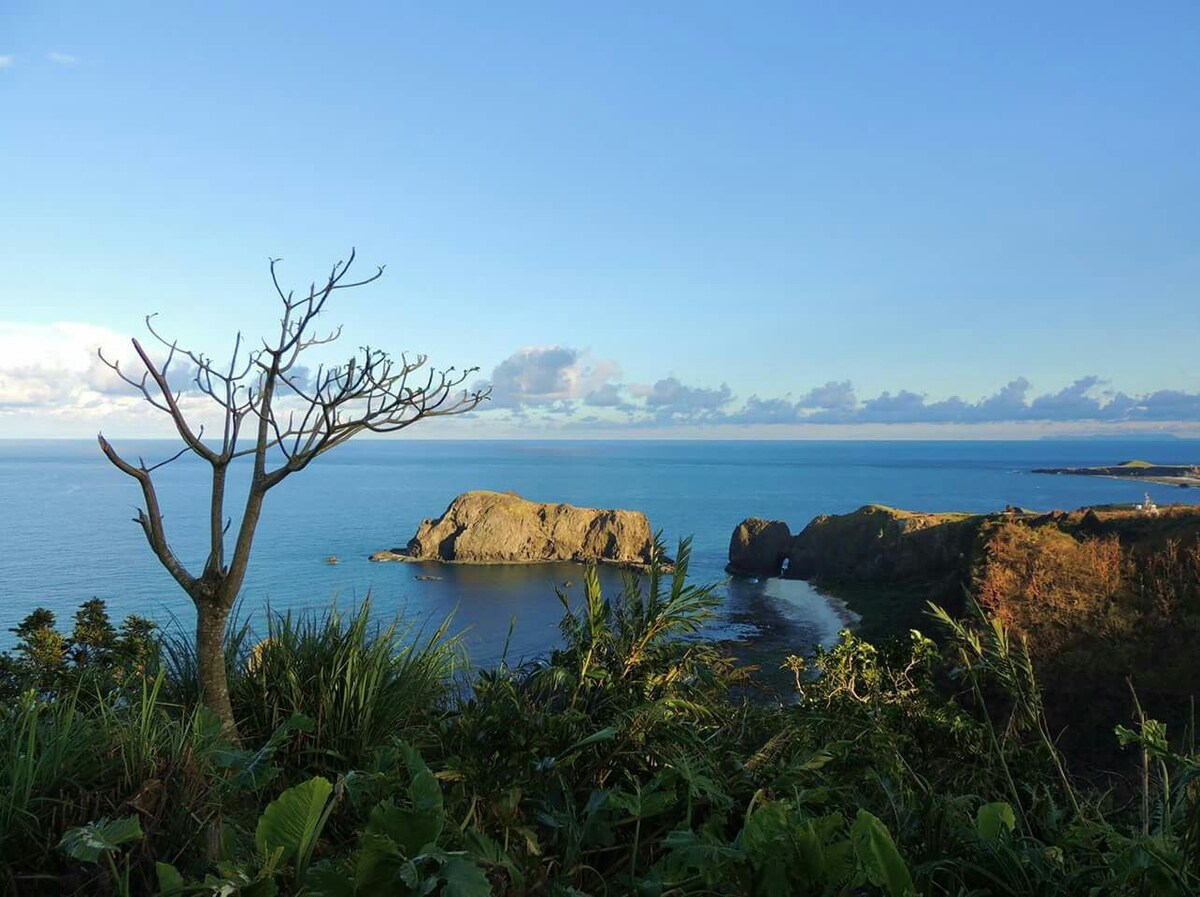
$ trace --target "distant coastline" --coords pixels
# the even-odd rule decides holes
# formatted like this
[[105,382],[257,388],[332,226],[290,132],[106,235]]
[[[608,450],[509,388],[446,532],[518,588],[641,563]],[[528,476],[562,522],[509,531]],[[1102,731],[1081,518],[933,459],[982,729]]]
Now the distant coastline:
[[1184,488],[1196,487],[1200,488],[1200,464],[1164,465],[1135,459],[1111,466],[1065,468],[1037,468],[1032,472],[1043,474],[1103,477],[1173,486]]

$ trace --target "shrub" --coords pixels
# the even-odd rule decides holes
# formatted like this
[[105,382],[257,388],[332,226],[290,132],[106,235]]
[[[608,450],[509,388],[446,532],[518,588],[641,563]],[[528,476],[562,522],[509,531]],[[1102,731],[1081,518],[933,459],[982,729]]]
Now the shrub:
[[374,621],[370,601],[365,601],[349,614],[334,607],[322,614],[268,613],[265,636],[244,656],[232,680],[232,699],[239,726],[250,744],[261,741],[293,715],[301,714],[315,721],[312,731],[299,736],[287,747],[289,767],[325,771],[361,768],[377,749],[390,745],[398,738],[422,738],[443,711],[462,657],[460,638],[448,636],[449,619],[429,634],[397,618],[385,625]]

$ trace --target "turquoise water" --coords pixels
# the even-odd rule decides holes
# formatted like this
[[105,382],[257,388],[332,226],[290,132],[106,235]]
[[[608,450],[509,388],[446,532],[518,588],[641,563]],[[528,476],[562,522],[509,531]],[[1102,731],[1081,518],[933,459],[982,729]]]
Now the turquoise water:
[[[453,612],[455,630],[465,629],[473,660],[484,664],[499,656],[515,619],[509,653],[529,657],[554,644],[561,608],[553,587],[571,581],[567,594],[578,592],[581,570],[569,565],[522,567],[464,567],[370,563],[366,557],[375,550],[404,544],[423,518],[438,516],[457,493],[470,489],[514,490],[530,499],[643,510],[671,543],[686,534],[695,537],[694,574],[697,580],[721,582],[730,532],[741,518],[752,515],[785,519],[796,532],[817,514],[845,512],[871,502],[923,510],[991,511],[1011,503],[1034,509],[1072,508],[1088,504],[1141,501],[1145,486],[1116,480],[1032,475],[1030,468],[1111,464],[1134,456],[1168,464],[1200,461],[1200,441],[874,442],[438,442],[394,440],[359,441],[326,456],[270,493],[244,593],[247,609],[323,607],[335,599],[347,604],[370,593],[381,616],[403,611],[413,620],[434,626]],[[68,616],[80,602],[94,596],[107,599],[116,616],[132,611],[163,620],[191,624],[190,603],[150,554],[132,517],[140,496],[136,484],[108,465],[92,442],[0,441],[0,630],[6,631],[38,604]],[[831,637],[844,616],[805,584],[723,583],[721,631],[749,636],[766,629],[772,638],[798,645]],[[184,562],[199,568],[205,555],[206,466],[183,460],[157,473],[169,536]],[[1200,491],[1150,486],[1154,501],[1200,503]],[[118,445],[151,461],[171,454],[171,442]]]

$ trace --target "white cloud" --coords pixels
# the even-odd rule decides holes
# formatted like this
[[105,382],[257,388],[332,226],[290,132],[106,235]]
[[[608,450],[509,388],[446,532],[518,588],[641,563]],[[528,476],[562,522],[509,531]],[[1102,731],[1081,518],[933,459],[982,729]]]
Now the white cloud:
[[75,55],[54,51],[46,53],[46,58],[53,63],[61,65],[72,65],[78,63],[78,59]]
[[492,388],[491,407],[548,406],[570,400],[584,399],[607,387],[616,389],[611,381],[620,374],[615,363],[590,357],[587,351],[562,346],[524,348],[505,359],[493,370],[490,380]]
[[[135,429],[139,435],[165,435],[170,432],[170,421],[145,403],[138,392],[119,378],[97,355],[97,349],[103,347],[106,358],[121,362],[122,369],[134,374],[142,369],[126,336],[104,327],[78,322],[35,324],[0,321],[0,436],[88,436],[109,425]],[[200,396],[184,396],[183,402],[202,419],[208,410]],[[187,369],[177,361],[171,365],[173,382],[186,382]]]
[[[860,398],[850,380],[827,382],[800,395],[752,396],[742,401],[725,382],[716,387],[688,384],[671,375],[650,384],[620,382],[616,363],[591,359],[584,350],[560,345],[521,349],[495,367],[491,379],[494,400],[480,412],[488,419],[517,423],[533,432],[538,427],[554,426],[615,432],[622,429],[744,427],[806,427],[939,426],[983,427],[1034,423],[1053,428],[1082,424],[1129,426],[1159,422],[1200,426],[1200,394],[1167,389],[1138,397],[1111,390],[1098,394],[1106,382],[1095,376],[1085,376],[1059,391],[1034,395],[1029,380],[1017,376],[992,394],[972,401],[958,396],[931,400],[926,394],[902,388]],[[508,415],[488,414],[489,409]]]
[[0,55],[0,69],[6,69],[12,67],[15,62],[15,57],[8,55]]
[[660,418],[680,417],[684,419],[720,415],[721,409],[731,401],[733,396],[728,384],[723,384],[717,389],[690,386],[683,383],[676,377],[672,376],[657,381],[645,393],[645,404]]
[[797,403],[797,408],[810,408],[824,410],[844,410],[854,408],[857,404],[855,392],[850,381],[829,381],[823,386],[814,388],[799,399]]
[[103,344],[115,348],[128,342],[125,338],[108,329],[88,324],[69,322],[41,325],[0,322],[0,407],[41,406],[71,398],[87,392],[106,393],[114,384],[115,375],[102,365],[96,354],[97,347]]
[[[851,435],[891,427],[970,427],[963,434],[997,428],[1041,427],[1043,432],[1064,432],[1087,425],[1135,428],[1164,425],[1195,431],[1200,425],[1200,394],[1167,389],[1138,396],[1100,388],[1104,383],[1096,376],[1083,377],[1060,390],[1036,394],[1028,380],[1017,377],[990,395],[974,400],[958,397],[930,400],[926,395],[903,388],[859,400],[850,381],[832,381],[799,395],[735,397],[730,386],[697,386],[670,376],[650,384],[621,384],[618,366],[570,346],[523,348],[497,365],[491,376],[495,399],[468,420],[425,429],[424,435],[489,435],[497,425],[517,435],[557,432],[567,435],[669,432],[741,434]],[[172,436],[169,418],[152,408],[95,355],[99,346],[133,376],[142,370],[126,335],[98,325],[78,322],[35,324],[0,321],[0,437],[89,436],[102,429],[116,436]],[[171,382],[182,389],[181,403],[193,424],[216,424],[212,402],[188,387],[193,370],[177,358],[171,367]]]

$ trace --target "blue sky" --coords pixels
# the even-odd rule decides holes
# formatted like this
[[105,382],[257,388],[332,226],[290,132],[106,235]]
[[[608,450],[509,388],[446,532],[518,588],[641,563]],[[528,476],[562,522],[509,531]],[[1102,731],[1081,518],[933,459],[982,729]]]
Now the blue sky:
[[275,319],[265,260],[278,255],[297,284],[306,284],[356,245],[362,265],[388,264],[386,278],[332,308],[349,342],[424,351],[440,364],[474,364],[498,386],[493,411],[439,434],[917,435],[948,432],[991,436],[1140,427],[1196,433],[1200,416],[1200,163],[1200,5],[1180,4],[733,4],[63,3],[11,0],[0,6],[0,252],[7,280],[0,309],[0,435],[87,435],[102,425],[154,433],[153,426],[96,377],[86,349],[139,332],[141,315],[157,310],[165,328],[217,352],[237,329],[264,333]]

